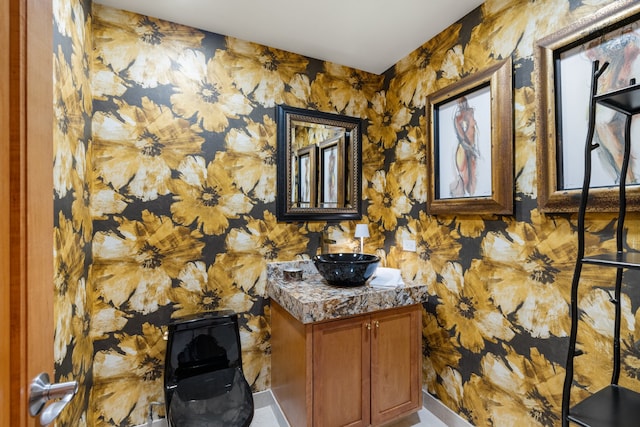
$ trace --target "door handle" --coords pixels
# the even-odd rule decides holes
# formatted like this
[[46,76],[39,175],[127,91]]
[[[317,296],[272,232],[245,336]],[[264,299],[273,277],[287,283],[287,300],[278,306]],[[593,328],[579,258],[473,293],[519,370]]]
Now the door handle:
[[[30,387],[29,396],[29,412],[32,417],[40,416],[40,425],[46,426],[53,422],[78,391],[78,385],[77,381],[58,383],[51,384],[47,373],[41,373],[33,379]],[[51,404],[45,409],[44,408],[47,401],[56,399],[60,400]]]

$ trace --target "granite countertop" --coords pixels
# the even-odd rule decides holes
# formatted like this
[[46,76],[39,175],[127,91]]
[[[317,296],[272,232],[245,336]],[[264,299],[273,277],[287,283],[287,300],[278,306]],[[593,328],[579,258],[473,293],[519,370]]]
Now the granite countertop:
[[[319,273],[310,259],[301,261],[273,262],[267,264],[267,294],[298,320],[304,324],[334,319],[420,303],[427,299],[427,285],[413,283],[406,283],[395,288],[382,288],[372,287],[369,282],[360,287],[342,288],[328,285]],[[302,281],[284,281],[283,272],[285,268],[301,268],[303,275]]]

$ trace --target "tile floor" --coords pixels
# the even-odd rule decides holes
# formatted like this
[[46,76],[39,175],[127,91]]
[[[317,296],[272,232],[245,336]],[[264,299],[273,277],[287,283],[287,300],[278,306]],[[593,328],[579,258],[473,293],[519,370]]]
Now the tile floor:
[[[418,412],[387,426],[388,427],[444,427],[448,426],[430,412],[423,408]],[[282,425],[278,420],[272,406],[266,406],[255,410],[253,420],[250,427],[288,427],[286,424]]]
[[[253,419],[250,427],[290,427],[282,415],[278,406],[274,401],[270,392],[261,392],[254,395],[255,410]],[[449,427],[443,421],[427,409],[423,408],[415,413],[385,427]],[[166,420],[156,420],[152,423],[152,427],[166,427]]]

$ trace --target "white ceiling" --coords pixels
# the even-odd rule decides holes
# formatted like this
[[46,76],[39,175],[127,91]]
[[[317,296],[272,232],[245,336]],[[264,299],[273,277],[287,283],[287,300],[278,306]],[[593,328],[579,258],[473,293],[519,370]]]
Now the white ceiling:
[[482,0],[243,0],[95,0],[98,3],[186,25],[208,31],[237,38],[374,73],[381,74],[414,50],[481,4]]

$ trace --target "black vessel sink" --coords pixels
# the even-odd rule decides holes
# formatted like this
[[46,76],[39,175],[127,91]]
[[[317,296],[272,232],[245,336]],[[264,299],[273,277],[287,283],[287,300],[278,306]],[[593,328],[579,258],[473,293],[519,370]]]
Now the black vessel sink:
[[361,286],[372,276],[379,264],[380,258],[376,255],[357,253],[329,253],[314,256],[313,260],[317,269],[325,280],[332,286],[347,287]]

